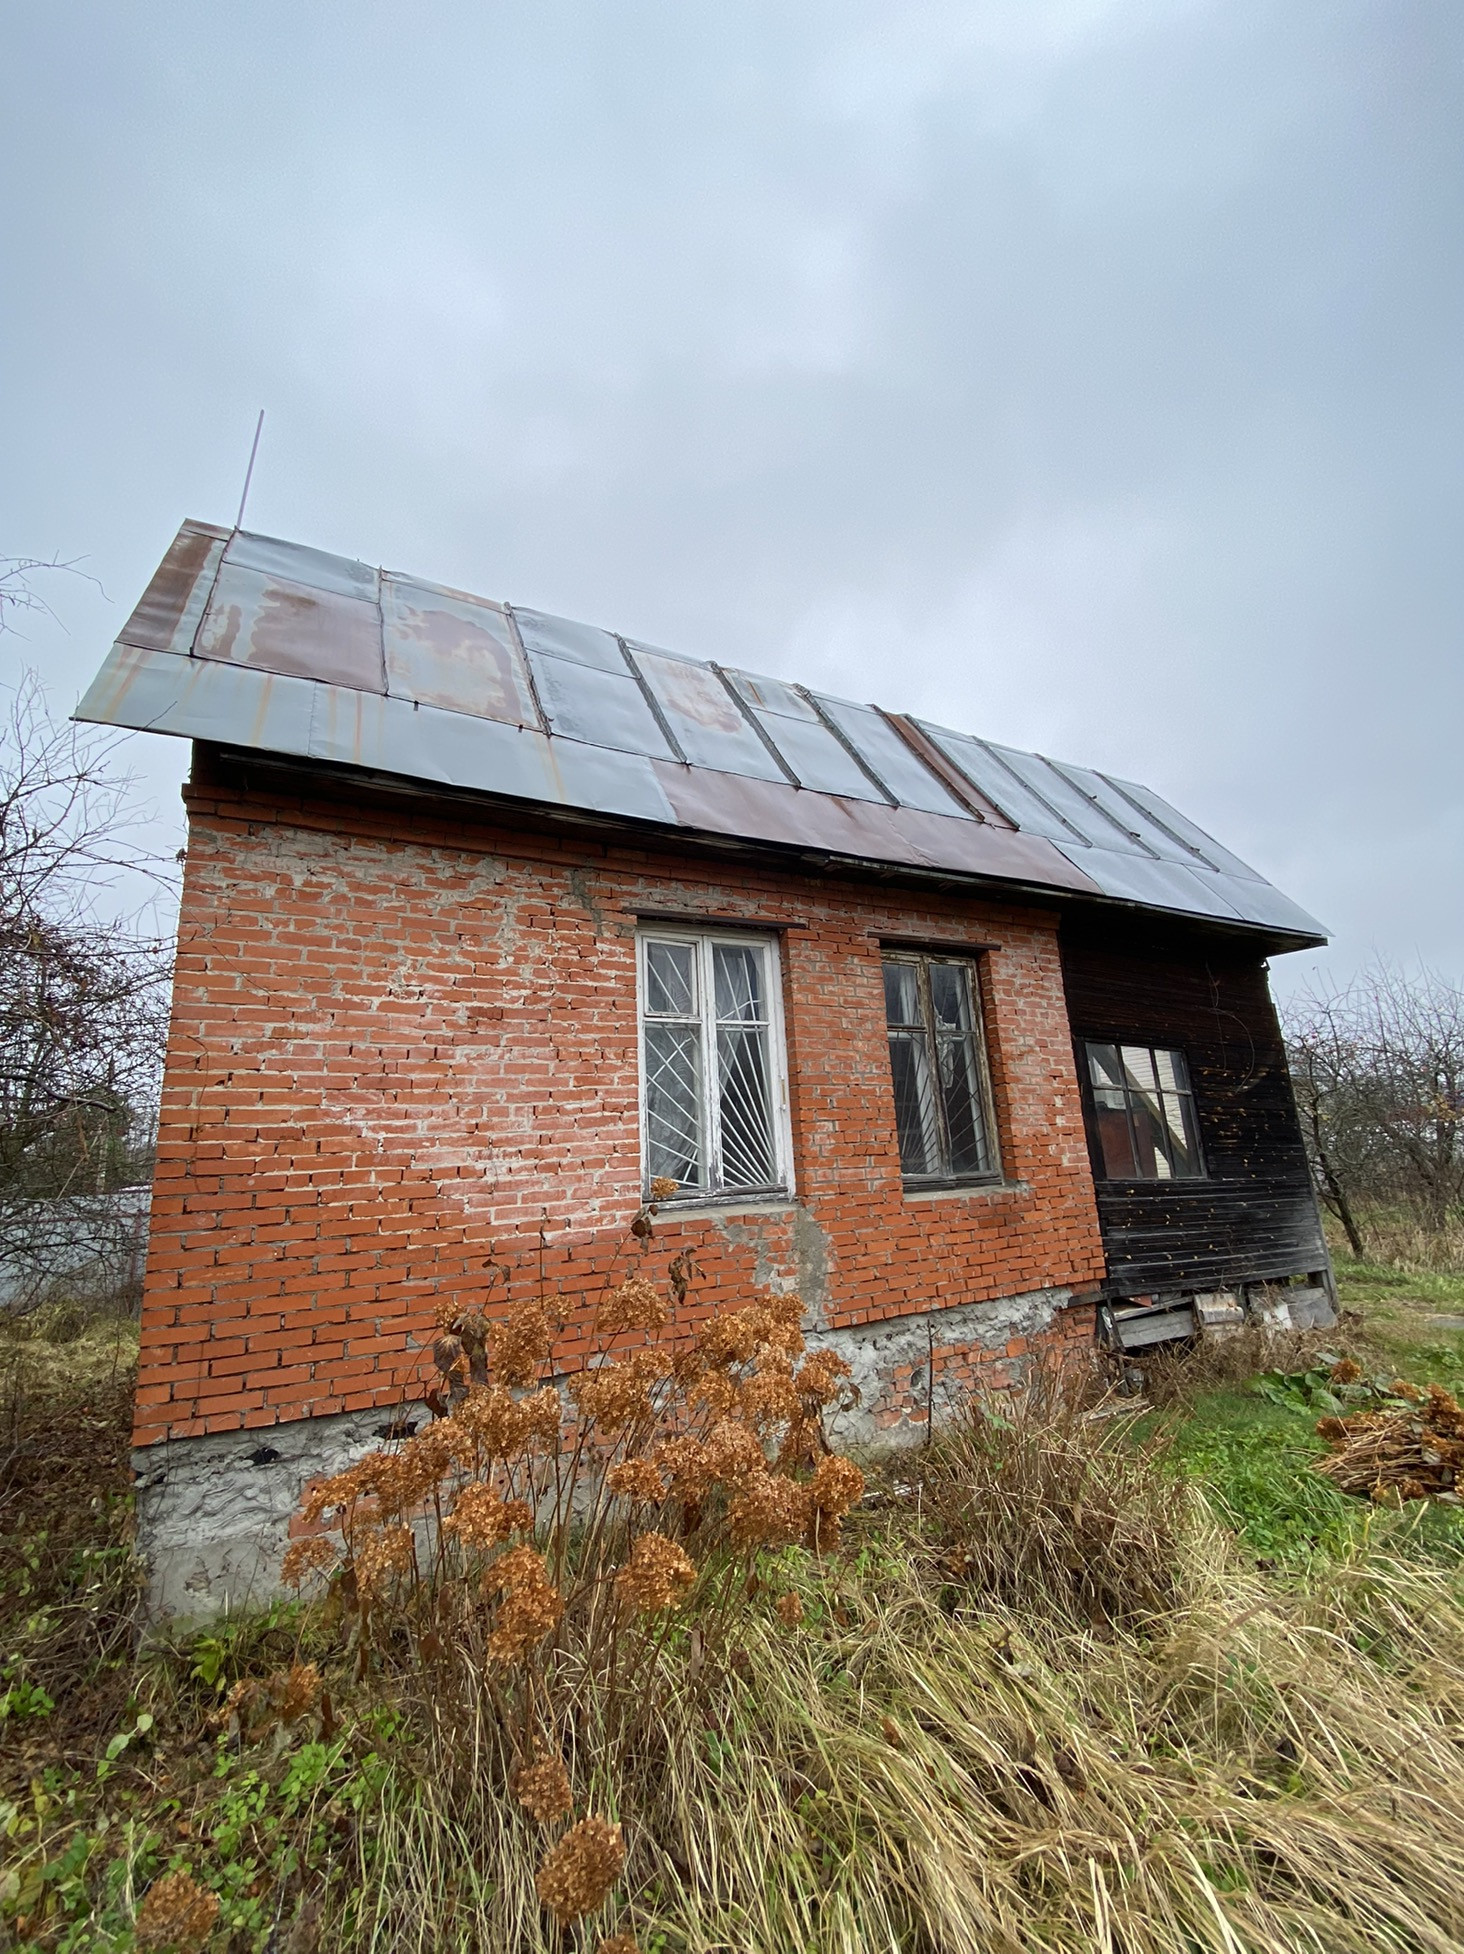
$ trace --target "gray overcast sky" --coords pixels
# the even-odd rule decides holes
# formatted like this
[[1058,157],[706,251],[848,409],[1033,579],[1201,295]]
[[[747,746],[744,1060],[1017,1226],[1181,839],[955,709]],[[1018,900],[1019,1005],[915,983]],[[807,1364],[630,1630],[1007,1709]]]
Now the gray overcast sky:
[[[1283,989],[1319,965],[1342,977],[1377,948],[1464,977],[1464,548],[1464,9],[1457,0],[911,0],[515,1],[511,4],[52,4],[7,9],[0,142],[4,181],[2,552],[84,556],[106,591],[56,584],[65,629],[32,628],[30,650],[69,709],[183,516],[232,520],[257,407],[268,411],[249,525],[1144,778],[1334,926],[1333,951],[1280,966]],[[138,736],[130,748],[171,824],[187,749]]]

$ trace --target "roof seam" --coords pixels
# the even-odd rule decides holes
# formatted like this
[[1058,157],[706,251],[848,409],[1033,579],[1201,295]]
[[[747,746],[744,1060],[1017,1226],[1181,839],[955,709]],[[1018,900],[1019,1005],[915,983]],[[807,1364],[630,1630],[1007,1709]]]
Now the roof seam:
[[[1098,815],[1121,835],[1136,843],[1154,860],[1163,860],[1162,856],[1136,831],[1122,827],[1118,821],[1082,783],[1068,766],[1038,753],[1036,757],[1090,803]],[[1103,845],[1095,840],[1093,845]]]
[[1128,793],[1120,781],[1100,772],[1099,776],[1128,804],[1133,807],[1143,818],[1150,820],[1210,872],[1221,873],[1220,866],[1174,830],[1150,809],[1145,808]]
[[871,763],[865,759],[828,714],[823,709],[817,696],[804,686],[795,683],[790,688],[807,702],[815,713],[819,723],[823,725],[854,762],[885,798],[891,807],[898,807],[902,804]]
[[632,675],[673,754],[682,765],[691,765],[690,760],[676,735],[668,717],[633,653],[630,644],[618,634],[613,634]]
[[[1081,846],[1090,847],[1094,845],[1089,837],[1083,834],[1040,789],[1023,779],[1022,775],[1004,759],[999,751],[989,742],[975,735],[958,735],[977,747],[1016,784],[1035,799]],[[1021,824],[1008,808],[1001,810],[1020,832]],[[928,728],[932,738],[946,751],[940,739],[941,728]],[[952,764],[964,773],[959,761],[952,755]],[[917,722],[924,728],[926,722]]]
[[505,601],[502,607],[510,628],[514,644],[522,663],[531,702],[539,720],[539,725],[534,729],[547,738],[552,734],[552,723],[539,691],[532,664],[522,637],[516,614],[511,604]]
[[804,791],[805,785],[782,754],[751,708],[742,700],[724,668],[714,661],[708,661],[708,667],[716,676],[738,712],[747,722],[789,784]]

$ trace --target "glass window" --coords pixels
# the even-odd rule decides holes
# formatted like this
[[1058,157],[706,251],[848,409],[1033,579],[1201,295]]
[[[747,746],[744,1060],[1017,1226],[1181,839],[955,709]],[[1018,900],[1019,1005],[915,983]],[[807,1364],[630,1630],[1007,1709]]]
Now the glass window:
[[890,955],[884,962],[885,1003],[894,1101],[902,1171],[907,1182],[990,1178],[999,1171],[988,1094],[978,992],[970,962],[912,955]]
[[776,952],[773,942],[708,934],[667,935],[646,933],[640,938],[640,994],[644,1180],[674,1179],[681,1198],[744,1191],[782,1191],[790,1185],[786,1082],[778,1001]]
[[1204,1177],[1193,1093],[1183,1052],[1171,1049],[1089,1042],[1086,1051],[1098,1142],[1105,1178],[1156,1180]]

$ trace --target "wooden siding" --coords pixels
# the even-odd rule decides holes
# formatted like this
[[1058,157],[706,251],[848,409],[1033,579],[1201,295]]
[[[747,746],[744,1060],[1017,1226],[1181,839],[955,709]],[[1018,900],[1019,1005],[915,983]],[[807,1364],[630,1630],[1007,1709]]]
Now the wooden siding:
[[[1108,1294],[1119,1296],[1228,1287],[1325,1268],[1326,1253],[1264,962],[1213,942],[1147,939],[1132,927],[1111,926],[1100,935],[1068,923],[1063,934],[1064,977],[1084,1096],[1101,1229],[1108,1263]],[[1180,1048],[1188,1057],[1207,1178],[1170,1182],[1105,1181],[1094,1129],[1083,1042],[1091,1039]]]

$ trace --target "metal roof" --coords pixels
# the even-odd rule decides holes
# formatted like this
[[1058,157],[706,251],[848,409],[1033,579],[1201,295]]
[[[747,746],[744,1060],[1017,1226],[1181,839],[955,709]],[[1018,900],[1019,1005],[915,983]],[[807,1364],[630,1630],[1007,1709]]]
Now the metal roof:
[[77,718],[371,770],[467,791],[815,851],[835,857],[1089,896],[1317,942],[1323,926],[1155,794],[1139,785],[789,683],[686,658],[589,626],[479,597],[273,538],[186,522],[78,709]]

